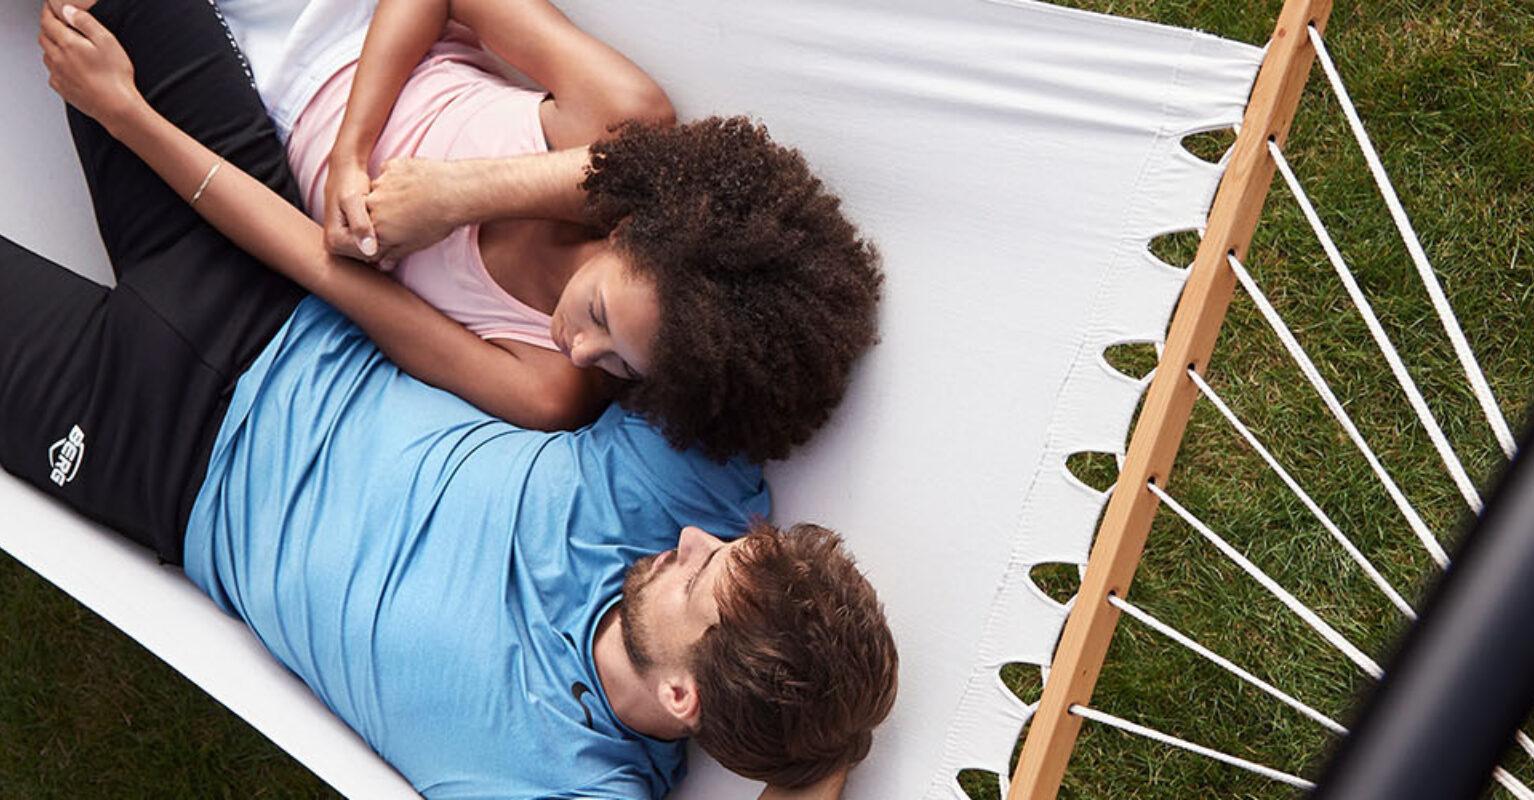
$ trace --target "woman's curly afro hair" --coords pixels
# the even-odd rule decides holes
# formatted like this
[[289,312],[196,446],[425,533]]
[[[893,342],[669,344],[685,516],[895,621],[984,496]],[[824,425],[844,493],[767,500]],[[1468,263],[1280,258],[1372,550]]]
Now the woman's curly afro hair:
[[662,316],[647,377],[627,389],[621,402],[658,424],[675,447],[698,446],[718,460],[740,453],[754,461],[781,458],[820,427],[843,397],[854,361],[876,341],[876,313],[882,279],[877,253],[840,211],[840,203],[811,172],[800,152],[772,142],[765,127],[744,117],[711,118],[680,126],[658,126],[629,122],[592,146],[590,166],[583,184],[591,220],[611,235],[632,270],[655,281]]

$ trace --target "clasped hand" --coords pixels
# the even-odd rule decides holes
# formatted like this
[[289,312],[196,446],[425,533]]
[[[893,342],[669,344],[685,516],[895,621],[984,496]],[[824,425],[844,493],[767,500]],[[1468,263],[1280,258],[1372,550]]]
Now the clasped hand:
[[455,162],[408,158],[388,160],[377,177],[369,179],[365,164],[332,158],[326,191],[325,226],[327,248],[337,254],[369,261],[390,262],[440,241],[462,222],[456,189],[462,183],[461,166]]

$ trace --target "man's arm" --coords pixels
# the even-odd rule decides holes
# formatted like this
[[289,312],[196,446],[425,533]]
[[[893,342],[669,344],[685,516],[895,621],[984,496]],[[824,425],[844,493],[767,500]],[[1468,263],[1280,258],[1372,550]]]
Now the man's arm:
[[[359,325],[390,359],[416,378],[460,396],[486,412],[524,427],[550,430],[576,427],[594,417],[601,404],[601,381],[583,373],[554,352],[522,347],[517,354],[485,341],[447,317],[394,280],[365,264],[327,252],[319,226],[260,182],[226,163],[195,205],[201,215],[243,249],[328,302]],[[108,128],[184,197],[193,193],[217,156],[146,106],[144,110]]]
[[839,800],[846,782],[848,770],[844,768],[814,784],[800,789],[786,789],[768,786],[760,796],[760,800]]

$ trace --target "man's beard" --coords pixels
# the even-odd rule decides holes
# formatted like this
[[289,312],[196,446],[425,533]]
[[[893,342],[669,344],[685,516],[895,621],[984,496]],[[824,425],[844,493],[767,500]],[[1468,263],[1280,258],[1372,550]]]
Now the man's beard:
[[646,673],[654,667],[657,661],[653,645],[653,640],[646,615],[647,591],[657,572],[652,568],[659,555],[652,555],[641,559],[631,566],[625,576],[618,608],[621,620],[622,641],[629,659],[640,673]]

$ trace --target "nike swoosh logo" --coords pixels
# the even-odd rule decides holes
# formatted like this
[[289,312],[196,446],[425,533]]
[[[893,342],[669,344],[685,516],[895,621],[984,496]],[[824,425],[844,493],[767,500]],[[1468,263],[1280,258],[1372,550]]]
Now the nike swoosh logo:
[[582,682],[578,681],[571,684],[570,690],[575,700],[581,707],[585,715],[587,728],[595,729],[592,716],[590,709],[586,707],[582,699],[583,695],[592,693],[592,690]]

